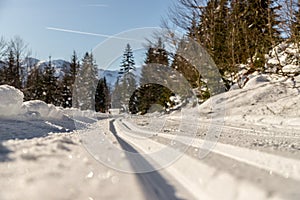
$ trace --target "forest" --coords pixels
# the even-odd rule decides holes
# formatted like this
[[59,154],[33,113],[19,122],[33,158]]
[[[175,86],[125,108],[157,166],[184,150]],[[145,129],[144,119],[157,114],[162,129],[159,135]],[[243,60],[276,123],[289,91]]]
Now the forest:
[[[166,46],[171,43],[178,49],[185,37],[196,42],[204,48],[214,61],[221,77],[221,82],[225,85],[225,90],[229,90],[232,85],[236,84],[240,87],[244,86],[246,76],[255,73],[274,73],[289,77],[299,75],[299,70],[294,73],[287,73],[283,69],[286,64],[280,58],[276,49],[275,54],[276,64],[268,62],[270,53],[280,44],[292,44],[297,54],[292,64],[299,67],[300,56],[300,1],[289,0],[178,0],[163,19],[161,25],[164,30],[168,30],[169,35],[156,33],[156,41],[148,41],[147,50],[139,81],[133,72],[136,68],[134,53],[129,43],[125,48],[119,70],[119,77],[113,88],[108,87],[105,77],[99,77],[97,66],[92,52],[87,52],[82,58],[78,58],[75,50],[72,55],[68,66],[63,69],[63,76],[57,76],[50,56],[46,66],[37,67],[28,62],[30,55],[29,47],[20,36],[16,36],[7,41],[3,36],[0,40],[0,84],[7,84],[22,90],[25,95],[25,100],[42,100],[49,104],[64,107],[73,107],[85,110],[90,109],[99,112],[107,112],[111,107],[118,108],[124,107],[134,114],[138,113],[145,114],[153,104],[157,104],[166,110],[175,106],[174,92],[160,84],[149,84],[151,77],[151,65],[156,64],[172,68],[182,74],[189,83],[198,97],[200,104],[216,93],[208,88],[209,80],[197,71],[194,65],[176,52],[168,52]],[[177,38],[173,35],[175,30],[179,30],[184,33],[183,38]],[[165,76],[166,80],[171,78]]]

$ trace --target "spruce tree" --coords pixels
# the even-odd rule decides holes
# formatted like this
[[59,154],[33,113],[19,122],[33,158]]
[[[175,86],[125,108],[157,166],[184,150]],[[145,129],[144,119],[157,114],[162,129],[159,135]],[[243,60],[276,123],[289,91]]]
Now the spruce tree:
[[61,91],[61,106],[64,107],[72,107],[72,103],[73,93],[74,84],[80,65],[77,56],[76,52],[74,50],[71,58],[71,62],[69,68],[65,68],[64,71],[64,76],[61,82],[61,87],[60,85]]
[[250,73],[256,70],[263,70],[264,65],[265,61],[264,55],[276,44],[280,41],[280,33],[277,27],[280,22],[276,13],[280,6],[275,6],[278,5],[278,1],[268,0],[255,0],[251,1],[247,0],[241,0],[237,1],[233,1],[231,5],[232,9],[231,19],[233,19],[231,23],[235,25],[234,29],[235,33],[233,40],[235,44],[232,44],[232,46],[240,47],[235,50],[239,63],[247,63],[248,59],[250,59],[250,66],[251,68],[249,72]]
[[130,45],[129,42],[126,46],[126,47],[124,51],[123,57],[120,68],[119,74],[122,75],[127,73],[131,71],[131,70],[135,70],[135,63],[133,53]]
[[96,91],[95,102],[95,108],[96,112],[100,112],[104,113],[108,111],[110,102],[110,98],[109,91],[106,81],[106,78],[104,77],[99,80]]
[[52,61],[50,56],[49,59],[48,63],[45,67],[44,72],[43,70],[42,85],[42,89],[43,93],[42,96],[42,100],[49,104],[59,105],[59,96],[58,83],[58,79],[55,75],[55,70],[52,64]]
[[[162,85],[155,83],[156,82],[161,82],[168,81],[170,74],[164,74],[164,68],[169,67],[169,63],[168,52],[166,51],[161,39],[160,37],[156,44],[148,48],[146,55],[145,64],[142,69],[141,77],[140,82],[141,87],[137,90],[133,94],[130,99],[130,103],[129,108],[131,113],[136,113],[140,112],[140,113],[144,114],[148,112],[152,105],[157,104],[166,109],[174,104],[170,101],[170,96],[174,95],[172,91]],[[162,68],[160,71],[159,68]]]
[[[298,0],[297,4],[297,8],[299,8],[293,12],[293,21],[292,21],[290,29],[291,29],[291,40],[294,42],[299,44],[300,42],[300,8],[299,10],[300,6],[300,1]],[[299,45],[298,46],[299,48]]]
[[127,111],[129,102],[131,96],[134,92],[137,86],[135,74],[132,72],[136,69],[135,65],[134,56],[131,48],[129,44],[127,44],[123,55],[123,58],[120,65],[119,76],[114,91],[112,95],[112,106],[116,108],[122,108]]
[[82,110],[95,110],[95,93],[97,85],[97,81],[98,71],[97,66],[93,57],[92,53],[87,52],[82,60],[82,63],[79,70],[78,75],[75,82],[75,86],[73,98],[73,107],[79,108]]
[[165,49],[165,47],[162,41],[162,38],[159,38],[157,42],[158,43],[153,46],[150,46],[147,51],[146,56],[145,64],[160,64],[166,66],[170,65],[169,64],[168,52]]
[[34,67],[29,73],[26,84],[24,90],[24,97],[25,101],[34,100],[43,100],[43,92],[44,88],[43,83],[43,76],[42,72],[38,67]]

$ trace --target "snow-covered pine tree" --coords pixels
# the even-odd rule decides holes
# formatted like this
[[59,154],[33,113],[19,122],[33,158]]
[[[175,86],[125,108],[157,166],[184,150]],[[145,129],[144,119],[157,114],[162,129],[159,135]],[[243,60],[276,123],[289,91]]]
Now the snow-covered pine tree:
[[119,74],[122,75],[127,73],[131,71],[131,70],[135,70],[135,63],[133,53],[130,45],[129,42],[126,46],[126,47],[124,51],[122,62],[121,62]]
[[98,74],[97,66],[96,64],[92,54],[87,52],[82,60],[82,63],[78,73],[78,75],[75,82],[75,86],[73,98],[73,107],[79,108],[82,110],[95,110],[95,94],[98,78],[97,80]]

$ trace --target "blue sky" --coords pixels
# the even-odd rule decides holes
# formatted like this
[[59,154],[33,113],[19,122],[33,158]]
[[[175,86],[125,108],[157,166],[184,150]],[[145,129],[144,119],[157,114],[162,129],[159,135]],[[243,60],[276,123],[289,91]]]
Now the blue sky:
[[46,28],[49,27],[85,32],[108,35],[114,35],[124,31],[136,28],[149,27],[158,27],[161,23],[161,18],[166,16],[169,6],[171,6],[175,0],[50,0],[0,0],[0,36],[4,36],[7,40],[16,35],[21,36],[29,45],[32,52],[32,56],[41,59],[47,59],[50,54],[54,59],[60,58],[69,60],[73,50],[76,50],[80,56],[85,52],[93,49],[100,43],[107,39],[104,37],[50,30]]

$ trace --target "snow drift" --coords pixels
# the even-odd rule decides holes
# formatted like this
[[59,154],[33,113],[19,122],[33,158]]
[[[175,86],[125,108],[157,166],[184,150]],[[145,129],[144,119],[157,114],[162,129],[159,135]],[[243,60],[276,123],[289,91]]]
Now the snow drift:
[[271,76],[269,75],[257,75],[251,77],[244,87],[241,89],[235,89],[223,94],[217,95],[212,97],[206,102],[199,106],[199,110],[202,116],[209,118],[223,118],[226,120],[232,120],[236,122],[265,123],[280,125],[289,125],[300,126],[299,122],[300,120],[300,76],[292,78],[276,75]]
[[53,105],[49,104],[46,104],[45,102],[38,100],[34,100],[32,101],[24,102],[22,108],[22,114],[23,112],[26,116],[37,117],[57,119],[62,119],[64,115],[61,110],[60,110]]
[[0,116],[12,116],[17,115],[20,113],[23,101],[24,96],[22,92],[19,90],[11,86],[5,85],[0,85]]
[[20,116],[31,119],[34,118],[58,119],[62,119],[64,115],[62,111],[58,108],[53,105],[49,104],[46,104],[45,102],[37,100],[31,101],[23,102],[24,94],[19,90],[11,86],[7,85],[0,85],[0,117],[13,117]]

